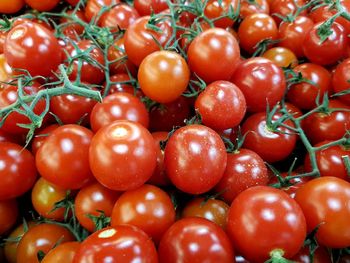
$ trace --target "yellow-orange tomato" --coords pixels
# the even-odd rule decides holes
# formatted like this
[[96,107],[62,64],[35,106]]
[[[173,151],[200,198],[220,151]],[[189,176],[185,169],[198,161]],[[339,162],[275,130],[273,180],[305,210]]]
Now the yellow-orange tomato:
[[22,9],[25,3],[24,4],[24,0],[1,0],[0,3],[0,13],[5,14],[12,14],[17,12]]
[[298,65],[298,60],[296,56],[290,49],[283,47],[273,47],[275,48],[268,49],[262,56],[272,61],[276,64],[281,67],[288,67],[293,68]]

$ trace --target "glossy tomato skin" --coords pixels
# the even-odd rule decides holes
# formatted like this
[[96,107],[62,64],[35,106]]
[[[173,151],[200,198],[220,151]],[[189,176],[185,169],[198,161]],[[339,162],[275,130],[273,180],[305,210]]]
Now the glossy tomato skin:
[[67,242],[59,245],[54,248],[47,253],[41,262],[42,263],[50,263],[61,262],[72,263],[77,250],[78,250],[80,246],[79,242],[73,241],[75,242]]
[[[85,11],[85,15],[88,21],[91,21],[92,19],[96,19],[96,17],[99,13],[102,8],[102,7],[106,6],[110,6],[110,5],[119,3],[121,1],[117,0],[88,0],[86,3]],[[99,22],[94,20],[96,24],[96,22]],[[103,16],[105,13],[101,15]],[[71,1],[73,0],[69,0]]]
[[9,200],[4,200],[0,201],[0,235],[2,235],[9,231],[15,224],[16,223],[19,212],[18,207],[16,200],[17,199],[7,199]]
[[1,1],[0,6],[0,13],[7,14],[11,14],[15,13],[19,11],[23,8],[25,4],[24,0],[4,0],[6,1]]
[[[191,218],[183,218],[174,223],[163,236],[158,248],[159,260],[161,262],[175,263],[176,262],[215,262],[230,263],[234,262],[234,252],[229,239],[225,232],[217,225],[206,219],[193,217]],[[211,249],[215,246],[215,250]]]
[[250,187],[260,185],[267,185],[269,178],[267,168],[262,158],[258,154],[253,151],[247,149],[241,148],[235,152],[227,154],[227,165],[223,177],[215,187],[215,191],[222,194],[219,195],[229,204],[233,203],[232,202],[239,193]]
[[334,21],[331,28],[332,33],[323,43],[317,33],[317,32],[322,23],[316,23],[306,36],[303,43],[303,50],[306,57],[313,63],[321,65],[331,65],[335,63],[339,60],[344,56],[347,43],[346,33],[344,29],[341,25]]
[[[296,13],[297,9],[305,5],[307,1],[303,0],[275,0],[271,2],[270,7],[270,13],[274,15],[275,16],[273,16],[277,24],[279,25],[282,20],[282,19],[277,16],[278,15],[284,17],[291,15]],[[300,14],[301,15],[307,15],[307,10],[303,10]]]
[[108,217],[111,216],[114,205],[120,194],[119,192],[108,189],[98,183],[92,183],[80,189],[75,199],[75,214],[80,224],[90,232],[94,232],[95,228],[95,225],[88,215],[99,216],[101,211],[103,211],[104,215]]
[[230,10],[232,10],[234,14],[238,11],[237,10],[239,3],[240,0],[225,0],[221,1],[215,0],[208,0],[204,8],[204,13],[207,18],[215,20],[214,23],[215,27],[225,28],[230,27],[234,24],[234,20],[230,17],[226,17],[218,18],[225,15],[229,13]]
[[[349,84],[350,76],[350,58],[346,58],[343,62],[339,63],[334,72],[332,78],[332,86],[335,93],[336,93],[348,90],[350,87],[350,82]],[[336,98],[338,98],[342,101],[348,105],[350,105],[350,95],[343,95],[338,97]]]
[[[109,91],[107,95],[118,92],[126,92],[131,94],[139,98],[143,96],[142,92],[138,89],[134,88],[134,86],[125,82],[130,82],[131,80],[130,76],[128,74],[124,73],[119,73],[112,75],[109,79],[111,83],[109,89]],[[107,87],[107,82],[105,82],[104,84],[103,91],[100,93],[104,94]]]
[[151,15],[153,11],[154,15],[155,14],[159,13],[164,10],[168,8],[168,5],[166,0],[135,0],[134,2],[134,6],[135,8],[141,16]]
[[280,67],[289,68],[294,68],[297,64],[298,66],[298,60],[294,53],[290,50],[284,47],[275,47],[268,49],[262,56],[272,61],[277,65]]
[[175,131],[168,141],[165,150],[165,157],[164,161],[166,173],[174,185],[179,189],[187,193],[196,194],[200,194],[206,192],[215,186],[219,181],[222,178],[226,165],[227,156],[224,143],[219,135],[213,130],[205,126],[196,124],[183,127]]
[[114,206],[111,217],[111,226],[117,227],[119,225],[127,224],[136,226],[142,230],[151,237],[154,243],[158,244],[162,236],[165,232],[175,221],[175,208],[170,198],[166,192],[155,186],[146,184],[134,190],[130,190],[125,192],[119,197]]
[[265,111],[267,103],[272,108],[277,102],[281,100],[286,88],[286,81],[282,69],[268,59],[260,57],[254,57],[246,60],[240,63],[231,78],[231,81],[240,88],[243,93],[246,100],[248,112],[254,112]]
[[79,189],[91,181],[93,177],[89,167],[88,151],[93,135],[93,134],[88,128],[73,124],[68,124],[59,127],[53,131],[36,153],[36,164],[40,175],[50,182],[65,189]]
[[256,0],[255,3],[250,2],[252,1],[247,0],[243,0],[240,4],[240,17],[244,19],[246,17],[252,14],[258,13],[262,13],[269,14],[270,10],[270,8],[267,0]]
[[49,11],[55,8],[59,2],[59,1],[60,0],[39,1],[41,0],[25,0],[26,4],[30,6],[32,8],[41,12],[48,11]]
[[35,165],[35,161],[33,155],[26,149],[19,145],[13,143],[7,142],[2,142],[0,145],[0,161],[1,166],[0,173],[0,200],[5,200],[17,197],[23,194],[28,191],[32,187],[35,182],[37,175],[37,171]]
[[17,250],[17,263],[35,263],[39,262],[37,258],[37,254],[40,250],[45,253],[49,252],[57,243],[59,241],[62,243],[71,241],[75,240],[73,236],[65,227],[47,223],[41,223],[43,224],[36,225],[30,228],[24,235],[18,245]]
[[[213,28],[206,30],[195,37],[189,46],[187,54],[188,56],[188,61],[190,69],[202,79],[209,84],[210,83],[217,80],[229,80],[234,71],[236,65],[239,61],[240,57],[240,52],[237,40],[235,38],[232,34],[221,28]],[[205,48],[206,52],[202,53]]]
[[277,183],[279,189],[283,190],[286,193],[293,198],[294,198],[297,190],[310,180],[310,177],[304,176],[306,177],[300,177],[298,176],[298,172],[295,171],[291,173],[285,172],[284,172],[279,175],[283,178],[287,178],[285,177],[290,176],[295,177],[289,180],[289,182],[293,185],[285,187],[281,187],[281,186],[276,175],[272,175],[274,176],[270,178],[269,185],[276,185]]
[[341,248],[349,246],[350,242],[350,225],[348,220],[350,213],[350,208],[349,204],[350,196],[350,183],[344,180],[334,177],[330,177],[322,177],[311,180],[298,190],[296,194],[295,199],[303,210],[307,223],[308,231],[312,231],[319,225],[319,228],[316,234],[317,241],[322,245],[332,248]]
[[[13,27],[9,32],[5,41],[4,52],[7,63],[13,68],[18,68],[27,70],[33,76],[40,75],[46,77],[51,76],[53,71],[55,71],[62,60],[62,50],[58,42],[53,33],[43,26],[37,23],[31,22],[26,22]],[[20,71],[16,71],[17,74],[24,73]]]
[[45,141],[53,131],[59,127],[59,125],[58,124],[54,124],[47,126],[40,130],[34,135],[31,145],[31,151],[33,154],[35,156],[39,148],[43,145]]
[[95,135],[90,146],[89,153],[90,167],[96,179],[103,185],[108,188],[119,191],[124,191],[134,189],[142,185],[151,177],[156,166],[157,153],[153,138],[149,131],[140,124],[124,120],[116,121],[100,129]]
[[144,58],[139,67],[138,74],[138,79],[141,90],[146,96],[155,101],[161,103],[168,103],[173,101],[180,97],[181,95],[186,89],[190,79],[190,70],[184,58],[176,52],[168,51],[156,51]]
[[228,215],[227,231],[234,245],[248,261],[257,262],[263,262],[270,258],[270,253],[275,250],[282,250],[286,259],[291,258],[299,251],[303,244],[306,234],[306,221],[300,206],[290,197],[282,191],[268,186],[256,186],[243,191],[232,203]]
[[134,226],[126,225],[121,225],[114,227],[108,227],[94,233],[82,242],[74,258],[73,263],[83,263],[108,262],[116,262],[124,263],[136,261],[144,263],[157,263],[158,261],[156,249],[151,239],[141,230]]
[[308,246],[304,246],[298,253],[298,254],[293,257],[292,260],[297,262],[304,263],[330,263],[332,262],[329,254],[326,248],[324,247],[319,247],[315,250],[314,255],[312,260],[311,261],[310,254],[310,250]]
[[203,124],[215,130],[223,130],[234,127],[239,125],[245,115],[246,109],[246,103],[245,98],[241,90],[234,84],[228,81],[215,81],[208,85],[203,92],[200,93],[195,102],[195,108],[201,116]]
[[118,32],[120,28],[121,30],[125,30],[132,24],[140,17],[138,13],[135,8],[130,6],[127,4],[122,3],[120,4],[115,6],[111,9],[104,15],[103,16],[100,21],[101,25],[101,27],[107,27],[111,29],[111,32]]

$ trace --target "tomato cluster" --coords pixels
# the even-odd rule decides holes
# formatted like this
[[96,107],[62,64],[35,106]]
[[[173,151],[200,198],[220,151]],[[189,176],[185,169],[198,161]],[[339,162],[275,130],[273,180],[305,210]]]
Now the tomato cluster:
[[0,4],[0,11],[4,16],[0,26],[0,262],[17,263],[56,262],[79,263],[117,262],[171,263],[176,262],[350,262],[350,2],[346,0],[327,1],[315,0],[85,0],[2,0]]

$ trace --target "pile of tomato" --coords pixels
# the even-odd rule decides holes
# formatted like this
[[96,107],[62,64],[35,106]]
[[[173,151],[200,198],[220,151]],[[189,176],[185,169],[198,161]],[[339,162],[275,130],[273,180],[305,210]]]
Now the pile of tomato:
[[0,85],[0,262],[16,263],[89,263],[116,262],[120,263],[279,262],[350,262],[350,2],[345,0],[92,0],[1,0],[0,5]]

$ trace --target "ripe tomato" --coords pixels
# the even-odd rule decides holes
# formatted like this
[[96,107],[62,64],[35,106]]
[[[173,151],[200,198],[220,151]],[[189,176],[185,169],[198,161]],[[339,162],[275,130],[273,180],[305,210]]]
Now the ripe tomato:
[[115,262],[122,263],[133,262],[154,263],[158,263],[157,252],[155,246],[151,239],[141,230],[134,226],[124,225],[113,227],[108,227],[94,233],[82,242],[74,258],[73,263]]
[[240,4],[240,17],[243,19],[248,16],[252,14],[259,13],[263,13],[268,14],[270,13],[270,9],[269,4],[267,0],[255,0],[255,2],[253,2],[249,0],[242,0]]
[[255,57],[246,60],[240,63],[231,78],[231,81],[240,88],[244,95],[247,105],[247,110],[251,112],[256,112],[265,111],[267,103],[271,109],[277,102],[281,100],[285,92],[286,87],[286,83],[283,71],[273,62],[265,58],[259,57]]
[[311,180],[298,190],[296,194],[295,199],[303,210],[307,223],[308,231],[312,231],[319,226],[316,236],[318,243],[331,248],[343,248],[350,245],[350,225],[347,219],[350,215],[350,207],[349,203],[350,197],[350,183],[339,178],[326,176],[328,177],[322,177]]
[[283,178],[285,178],[288,176],[293,176],[293,178],[288,181],[293,185],[285,187],[284,186],[282,187],[279,182],[277,176],[273,175],[269,182],[269,185],[274,184],[279,184],[278,188],[282,190],[286,193],[293,198],[295,197],[295,194],[297,190],[310,180],[310,177],[301,177],[297,176],[298,174],[299,173],[295,171],[290,174],[288,172],[284,172],[279,175]]
[[87,22],[86,19],[84,12],[81,10],[66,10],[66,15],[72,18],[62,17],[60,20],[60,24],[66,24],[61,29],[64,35],[68,36],[71,39],[78,40],[76,35],[80,35],[84,32],[85,28],[80,24],[76,22],[74,22],[74,19],[78,19],[84,22]]
[[19,145],[13,143],[7,142],[1,142],[0,145],[0,200],[5,200],[17,197],[23,194],[28,191],[32,187],[35,182],[37,174],[34,157],[28,150]]
[[200,93],[195,102],[195,107],[198,111],[202,119],[203,124],[213,129],[218,130],[223,130],[234,127],[239,125],[245,115],[246,109],[246,103],[245,98],[241,90],[234,84],[228,81],[215,81],[208,85],[203,92]]
[[49,11],[55,8],[59,2],[59,0],[48,0],[44,1],[38,0],[25,0],[26,4],[32,8],[41,12],[48,11]]
[[229,205],[222,200],[210,198],[208,199],[197,197],[187,203],[182,211],[181,216],[182,218],[195,217],[199,217],[204,218],[211,221],[215,223],[225,230],[227,222],[227,216],[229,208]]
[[137,11],[134,7],[130,6],[127,4],[122,3],[117,5],[112,8],[107,12],[104,14],[100,21],[101,27],[105,27],[110,29],[112,33],[113,32],[117,32],[120,30],[125,30],[132,24],[140,17]]
[[89,168],[88,151],[93,134],[90,130],[81,126],[73,124],[68,124],[59,127],[51,133],[42,146],[38,150],[36,154],[36,165],[40,175],[48,181],[56,185],[65,189],[78,189],[90,182],[93,178],[92,174]]
[[167,175],[175,186],[182,191],[193,194],[200,194],[208,191],[216,185],[222,177],[226,166],[227,156],[225,146],[220,136],[214,131],[206,126],[194,124],[183,127],[175,131],[168,141],[165,150],[165,157],[164,162]]
[[258,154],[253,151],[246,149],[242,148],[234,152],[227,154],[227,165],[223,177],[215,187],[215,191],[222,194],[219,195],[229,204],[233,203],[232,202],[239,193],[250,187],[258,185],[267,185],[269,178],[267,168],[262,158]]
[[80,224],[90,232],[94,232],[95,226],[94,222],[87,215],[99,216],[102,210],[104,214],[107,217],[111,216],[113,207],[116,201],[121,194],[106,188],[98,183],[94,183],[84,187],[80,189],[75,199],[75,214]]
[[229,210],[227,229],[229,235],[234,245],[248,261],[259,262],[263,262],[270,259],[271,253],[278,252],[286,258],[291,258],[299,251],[303,244],[306,234],[306,221],[303,212],[297,203],[283,191],[267,186],[255,186],[244,191],[233,201]]
[[215,27],[225,28],[230,27],[234,24],[234,20],[230,17],[221,17],[227,15],[232,9],[233,13],[233,14],[230,15],[234,15],[237,10],[239,6],[239,1],[241,0],[210,0],[205,2],[206,4],[204,8],[204,15],[208,18],[214,20],[214,23]]
[[[334,90],[336,93],[345,91],[349,90],[350,86],[349,79],[350,81],[350,58],[346,58],[343,62],[339,63],[334,72],[333,71],[332,82],[332,86]],[[343,95],[338,97],[339,99],[348,105],[350,105],[350,94],[348,95]]]
[[[240,59],[240,52],[238,43],[236,39],[232,34],[225,30],[220,28],[213,28],[204,31],[195,37],[189,46],[187,54],[189,66],[192,72],[198,75],[203,80],[208,83],[218,80],[229,80],[235,69],[236,65]],[[205,54],[202,50],[206,50]]]
[[134,189],[142,185],[151,177],[156,166],[157,158],[157,153],[153,138],[147,129],[138,123],[125,120],[115,121],[108,125],[101,128],[94,136],[89,151],[90,167],[96,179],[103,185],[108,188],[119,191],[124,191]]
[[151,15],[152,13],[156,14],[168,8],[168,5],[166,0],[135,0],[134,2],[134,6],[135,8],[141,16]]
[[118,227],[116,226],[126,224],[138,227],[151,237],[154,243],[158,244],[162,236],[165,232],[175,221],[175,208],[168,194],[161,189],[155,186],[146,184],[134,190],[130,190],[125,192],[119,197],[114,206],[111,217],[111,226]]
[[17,199],[9,199],[7,200],[1,200],[0,203],[0,235],[4,234],[13,227],[17,220],[18,214],[18,206],[16,200]]
[[[55,71],[62,60],[62,49],[57,40],[52,32],[40,24],[28,21],[28,22],[20,24],[14,27],[9,31],[5,41],[4,52],[7,63],[13,68],[26,70],[33,76],[40,75],[46,77],[51,76],[53,71]],[[17,74],[23,74],[23,71],[13,70]]]
[[284,67],[286,68],[288,67],[293,68],[298,65],[298,60],[294,53],[291,50],[284,47],[274,47],[272,48],[267,50],[262,56],[272,61],[277,65],[280,67]]
[[[93,19],[96,19],[96,15],[100,15],[100,18],[104,16],[103,15],[106,13],[103,14],[100,12],[102,8],[103,7],[107,6],[111,6],[112,4],[116,4],[120,2],[119,0],[89,0],[86,2],[85,11],[85,15],[87,19],[89,22]],[[99,21],[94,21],[95,23]]]
[[65,242],[67,243],[60,244],[48,252],[45,256],[41,262],[42,263],[56,263],[61,262],[72,263],[77,250],[78,250],[80,246],[80,242]]
[[[273,16],[277,24],[279,25],[282,20],[279,16],[285,17],[289,15],[289,16],[294,14],[296,13],[298,8],[302,7],[306,4],[306,0],[275,0],[271,2],[270,7],[270,14],[271,14],[275,15]],[[304,9],[299,15],[307,15],[307,10]]]
[[53,224],[45,223],[41,223],[43,224],[36,225],[32,227],[24,234],[19,243],[17,249],[17,263],[38,263],[37,252],[42,251],[43,253],[47,253],[59,242],[63,243],[75,240],[73,236],[65,227]]
[[319,247],[314,251],[314,255],[312,260],[311,261],[310,255],[310,251],[309,247],[305,246],[299,251],[297,255],[292,258],[292,260],[301,263],[330,263],[332,262],[329,254],[326,248],[324,247]]
[[57,124],[53,124],[51,125],[46,127],[36,133],[33,138],[31,145],[31,151],[33,154],[35,156],[38,150],[43,144],[48,137],[55,129],[59,127],[59,125]]
[[[112,75],[109,79],[111,83],[109,88],[109,92],[108,95],[111,94],[118,92],[125,92],[134,95],[140,99],[143,95],[140,89],[136,89],[135,87],[130,84],[124,82],[129,82],[131,79],[129,75],[125,73],[117,73],[119,74]],[[105,81],[103,89],[104,90],[100,93],[104,94],[107,84]]]
[[216,262],[225,263],[233,263],[235,257],[233,249],[229,239],[225,232],[216,224],[206,219],[192,217],[194,218],[183,218],[174,223],[163,236],[158,248],[159,262],[175,263],[176,262],[205,262],[212,263]]
[[11,14],[15,13],[19,11],[23,8],[25,4],[24,0],[5,0],[0,2],[0,13],[5,14]]
[[156,51],[146,57],[139,66],[138,75],[138,79],[141,90],[146,96],[155,101],[161,103],[168,103],[173,101],[180,97],[181,95],[186,89],[190,79],[190,71],[185,59],[181,57],[181,55],[171,51]]

